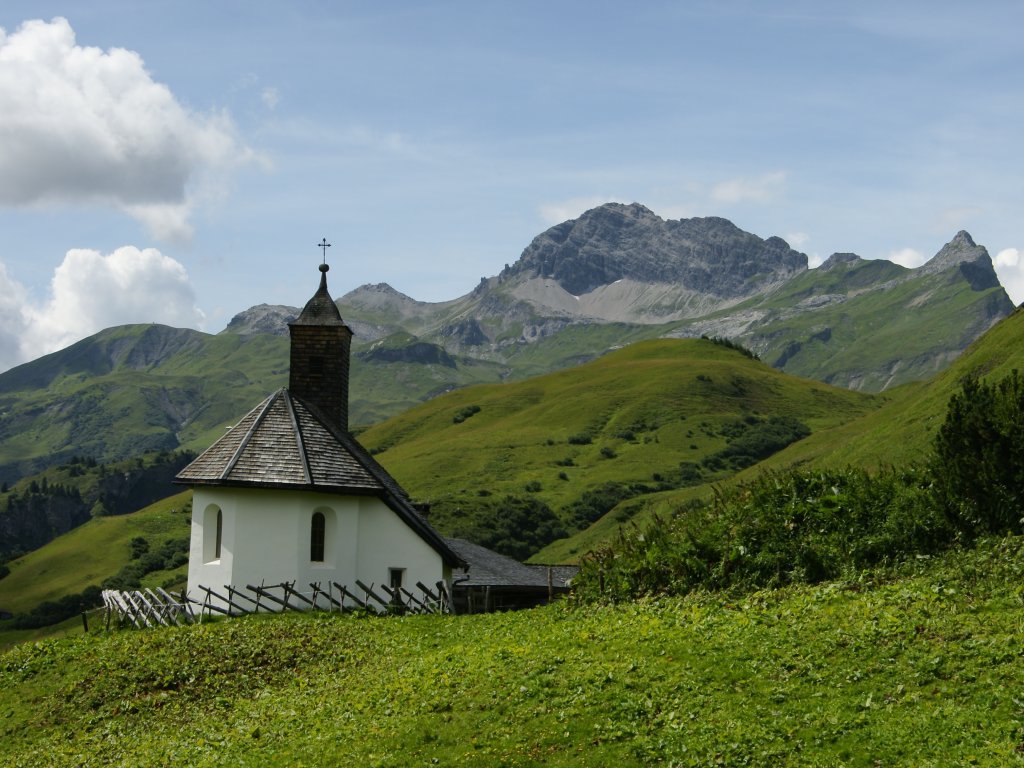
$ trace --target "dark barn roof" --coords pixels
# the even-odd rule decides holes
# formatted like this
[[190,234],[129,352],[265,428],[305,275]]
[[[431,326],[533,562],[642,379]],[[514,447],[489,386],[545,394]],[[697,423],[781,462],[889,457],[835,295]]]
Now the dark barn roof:
[[283,489],[378,496],[441,555],[447,564],[456,567],[465,564],[414,507],[404,490],[350,434],[336,427],[318,411],[283,388],[269,396],[177,475],[176,482],[198,486],[224,486]]
[[468,571],[453,573],[453,584],[457,587],[489,587],[493,589],[528,590],[548,591],[548,571],[552,574],[552,587],[557,591],[566,591],[570,580],[579,571],[577,566],[558,566],[528,565],[466,540],[447,538],[446,542],[468,565]]

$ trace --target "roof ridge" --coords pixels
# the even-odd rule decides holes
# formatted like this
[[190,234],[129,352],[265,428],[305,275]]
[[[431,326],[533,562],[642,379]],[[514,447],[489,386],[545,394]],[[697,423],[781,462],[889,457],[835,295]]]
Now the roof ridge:
[[300,460],[302,465],[305,481],[311,485],[315,485],[310,465],[309,457],[306,448],[301,426],[297,417],[294,406],[292,394],[285,388],[280,391],[286,394],[284,398],[294,431]]
[[246,434],[240,442],[234,453],[221,474],[219,479],[226,480],[237,464],[256,431],[265,419],[271,407],[284,390],[283,388],[274,393],[265,400],[262,409],[249,428]]

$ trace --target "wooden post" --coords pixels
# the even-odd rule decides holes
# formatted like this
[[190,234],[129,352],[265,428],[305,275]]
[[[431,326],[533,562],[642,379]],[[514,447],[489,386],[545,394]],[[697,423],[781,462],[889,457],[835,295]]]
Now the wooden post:
[[88,624],[87,613],[84,607],[84,604],[81,605],[82,610],[81,614],[82,618],[83,626],[84,633],[88,634]]
[[549,566],[547,569],[547,576],[548,598],[549,603],[553,601],[553,578],[552,567]]

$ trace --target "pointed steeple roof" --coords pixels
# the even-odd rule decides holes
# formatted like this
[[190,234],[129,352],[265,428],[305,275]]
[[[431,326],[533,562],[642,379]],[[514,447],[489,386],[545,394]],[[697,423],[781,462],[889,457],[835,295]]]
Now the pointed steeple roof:
[[330,295],[327,285],[327,273],[330,267],[325,263],[318,266],[321,273],[320,286],[311,299],[307,302],[299,316],[291,325],[344,325],[340,312]]

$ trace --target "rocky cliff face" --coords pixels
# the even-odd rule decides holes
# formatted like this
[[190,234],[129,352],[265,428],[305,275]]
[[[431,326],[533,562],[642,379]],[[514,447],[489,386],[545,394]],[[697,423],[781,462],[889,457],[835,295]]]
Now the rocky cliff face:
[[[808,270],[806,258],[777,237],[761,239],[718,217],[665,221],[642,205],[606,204],[539,234],[516,262],[460,299],[442,304],[423,304],[381,285],[360,288],[340,300],[343,316],[353,312],[379,336],[405,331],[461,356],[507,362],[524,347],[554,345],[568,329],[620,323],[625,339],[657,335],[726,337],[744,343],[779,369],[845,386],[874,391],[930,375],[949,364],[971,341],[1013,310],[986,250],[961,231],[924,266],[911,270],[884,260],[865,260],[852,253],[835,253],[818,269]],[[580,348],[557,358],[567,364],[602,352],[578,333]]]
[[650,284],[673,284],[683,289],[726,299],[749,296],[807,269],[807,258],[776,236],[765,240],[743,231],[723,218],[700,218],[665,221],[640,204],[625,205],[612,203],[590,210],[578,218],[553,227],[535,238],[509,272],[509,276],[520,275],[552,279],[569,294],[579,296],[624,279]]
[[299,308],[282,305],[259,304],[235,315],[228,324],[224,332],[245,335],[257,334],[288,335],[288,324],[296,319],[300,312]]

